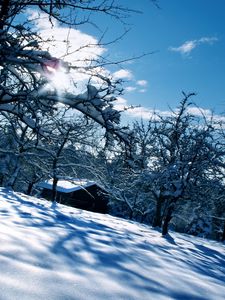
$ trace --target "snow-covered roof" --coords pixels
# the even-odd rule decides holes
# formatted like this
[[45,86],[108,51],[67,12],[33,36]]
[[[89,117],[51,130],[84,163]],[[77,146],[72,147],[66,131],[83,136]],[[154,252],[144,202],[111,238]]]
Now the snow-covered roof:
[[[93,185],[97,185],[96,184],[94,181],[90,181],[83,179],[65,180],[61,180],[60,178],[57,183],[57,187],[56,189],[58,192],[69,193],[73,192],[77,190],[84,189]],[[41,188],[50,189],[52,189],[53,183],[53,179],[50,179],[50,180],[42,182],[41,182],[37,185]]]

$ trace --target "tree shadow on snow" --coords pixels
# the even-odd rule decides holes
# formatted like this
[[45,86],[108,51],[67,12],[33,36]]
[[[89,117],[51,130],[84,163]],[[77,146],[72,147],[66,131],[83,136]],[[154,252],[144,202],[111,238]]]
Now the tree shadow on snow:
[[[37,229],[37,233],[32,230],[32,238],[41,246],[43,246],[44,252],[38,251],[32,243],[23,243],[25,253],[31,253],[31,255],[24,255],[18,252],[17,259],[31,265],[34,264],[44,270],[57,270],[57,266],[63,265],[67,267],[70,271],[86,280],[87,276],[98,285],[98,276],[105,276],[122,287],[127,286],[120,295],[115,295],[115,299],[146,299],[147,294],[155,295],[156,300],[158,295],[170,295],[175,299],[189,299],[204,300],[199,296],[193,297],[191,293],[178,293],[173,292],[173,285],[169,288],[157,278],[149,276],[150,268],[157,269],[161,268],[160,262],[156,259],[149,262],[148,252],[158,254],[161,260],[163,252],[164,258],[172,263],[176,260],[175,256],[171,254],[171,249],[177,249],[179,246],[171,235],[165,236],[166,245],[161,245],[151,244],[151,238],[147,242],[141,234],[124,227],[120,230],[116,229],[117,220],[112,218],[112,223],[103,224],[98,214],[89,213],[67,207],[64,214],[63,206],[51,208],[49,202],[40,201],[35,198],[36,203],[31,202],[31,198],[24,195],[15,194],[11,191],[0,190],[0,195],[4,196],[11,205],[10,213],[5,209],[0,210],[0,214],[14,213],[17,217],[13,219],[14,225],[18,227],[26,225],[27,230],[31,227]],[[197,272],[209,277],[216,279],[222,284],[225,278],[215,273],[215,266],[225,271],[225,254],[219,252],[202,245],[193,244],[196,246],[189,249],[188,253],[181,249],[184,253],[184,263]],[[140,296],[140,298],[136,298],[131,295],[136,291]],[[91,276],[87,270],[92,270],[96,275],[96,277]],[[13,241],[21,245],[20,237]],[[10,253],[4,253],[3,255],[10,259]],[[15,259],[15,255],[11,255],[11,259]],[[41,232],[45,234],[43,239]],[[45,239],[47,234],[49,241]]]
[[[110,226],[103,224],[97,220],[88,220],[87,217],[82,217],[83,213],[78,210],[74,213],[68,214],[69,209],[67,206],[67,213],[64,213],[57,208],[51,210],[47,201],[45,206],[40,202],[36,203],[26,200],[26,196],[16,194],[8,190],[6,194],[2,190],[0,194],[11,204],[10,213],[14,215],[13,222],[18,231],[21,227],[32,228],[32,237],[27,236],[28,242],[23,244],[20,240],[20,235],[17,237],[13,236],[13,243],[24,247],[24,252],[31,254],[26,256],[21,252],[15,257],[15,253],[0,253],[9,259],[20,261],[29,265],[34,265],[44,270],[57,270],[57,266],[63,265],[76,274],[83,278],[87,277],[87,269],[95,271],[100,274],[108,277],[113,282],[125,287],[127,284],[130,288],[126,292],[114,297],[117,299],[136,299],[132,297],[132,290],[139,291],[140,295],[144,292],[158,293],[160,288],[162,293],[166,292],[165,288],[154,279],[148,277],[148,274],[132,268],[132,265],[138,263],[133,251],[134,244],[127,244],[127,236]],[[37,228],[41,230],[50,237],[51,243],[46,246],[46,242],[38,234],[34,237],[33,229]],[[35,242],[39,244],[39,246],[47,247],[47,251],[43,252],[34,249],[31,238],[35,238]],[[95,277],[90,279],[94,281]],[[98,282],[96,278],[96,286]]]

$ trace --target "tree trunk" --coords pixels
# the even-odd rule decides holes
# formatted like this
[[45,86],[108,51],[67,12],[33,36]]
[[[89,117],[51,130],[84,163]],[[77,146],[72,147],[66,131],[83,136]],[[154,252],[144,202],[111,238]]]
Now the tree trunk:
[[134,210],[130,209],[129,219],[132,220],[133,218],[133,211]]
[[157,200],[155,214],[152,226],[155,227],[161,227],[162,223],[161,213],[162,207],[162,197],[160,196]]
[[34,182],[30,182],[28,185],[27,191],[27,195],[31,195],[32,190],[34,185]]
[[0,186],[3,186],[4,176],[2,173],[0,176]]
[[52,192],[52,202],[55,202],[56,200],[57,192],[56,188],[57,190],[57,186],[58,178],[54,177],[53,179]]
[[223,243],[225,240],[225,220],[224,222],[224,226],[221,240]]
[[6,187],[12,188],[12,190],[15,184],[20,170],[20,166],[18,165],[17,165],[14,170],[11,176],[6,184]]
[[141,216],[140,223],[143,223],[145,218],[146,214],[142,213]]
[[163,220],[162,229],[162,234],[164,237],[167,233],[168,235],[169,228],[169,224],[172,218],[172,214],[174,209],[174,203],[171,203],[168,208],[166,215]]

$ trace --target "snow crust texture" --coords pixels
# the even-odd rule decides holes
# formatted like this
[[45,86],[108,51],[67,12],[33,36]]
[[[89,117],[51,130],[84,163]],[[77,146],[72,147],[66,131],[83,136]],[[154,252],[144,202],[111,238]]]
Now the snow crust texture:
[[219,300],[225,299],[225,246],[216,242],[179,234],[173,233],[167,238],[162,238],[159,232],[140,224],[116,218],[111,216],[88,212],[60,205],[52,207],[50,202],[30,197],[4,189],[0,189],[0,264],[1,268],[0,285],[0,300],[34,300],[38,299],[59,300],[129,300],[174,299]]

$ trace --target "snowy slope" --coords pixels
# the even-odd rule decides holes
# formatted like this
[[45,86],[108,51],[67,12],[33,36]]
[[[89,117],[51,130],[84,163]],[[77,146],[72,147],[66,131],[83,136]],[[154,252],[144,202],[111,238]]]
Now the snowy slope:
[[71,299],[80,300],[108,300],[195,299],[209,299],[216,300],[225,299],[225,245],[214,242],[173,233],[170,239],[162,238],[158,232],[146,226],[105,215],[87,212],[60,205],[51,208],[51,203],[11,192],[0,188],[0,266],[1,270],[0,283],[0,300],[12,300],[16,299],[29,300],[39,299],[48,300],[54,299],[67,300]]

